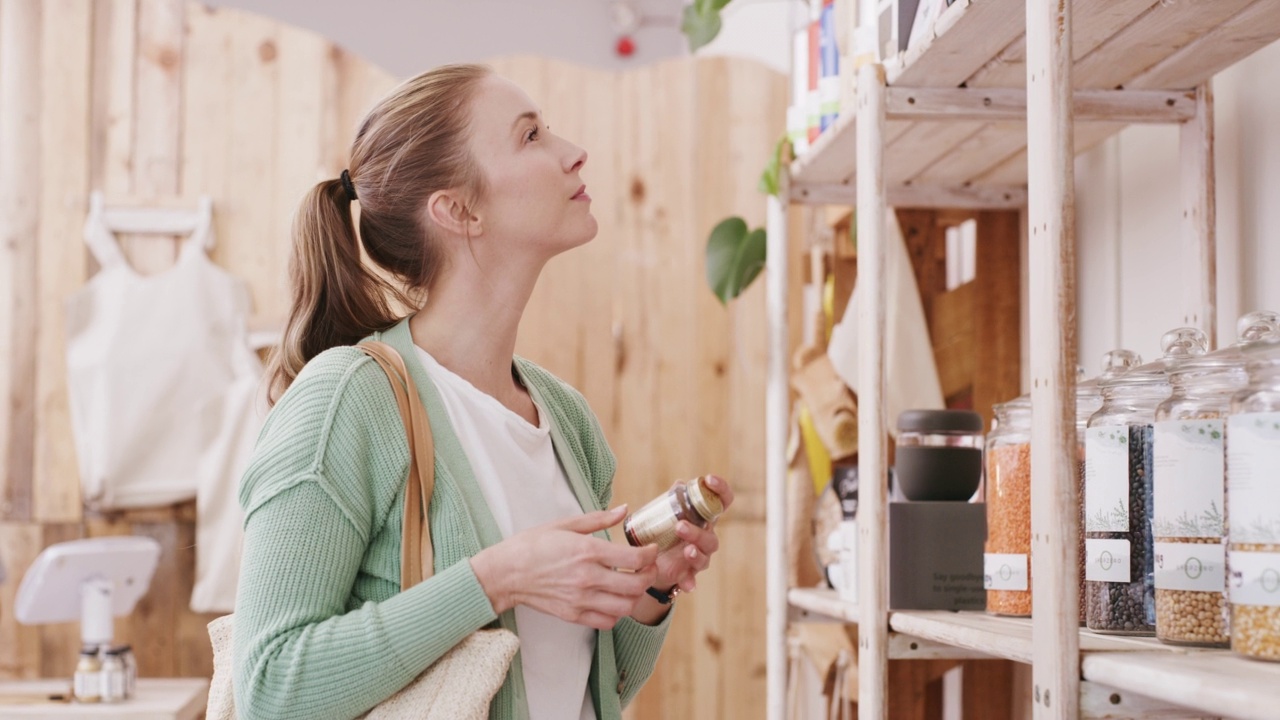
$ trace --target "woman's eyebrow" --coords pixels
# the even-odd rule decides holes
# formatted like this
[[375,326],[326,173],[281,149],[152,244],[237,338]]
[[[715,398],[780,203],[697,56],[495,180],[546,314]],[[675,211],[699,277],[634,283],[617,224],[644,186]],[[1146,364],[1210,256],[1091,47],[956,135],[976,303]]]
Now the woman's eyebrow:
[[523,120],[538,120],[539,116],[539,113],[534,111],[526,111],[517,117],[513,123],[513,127],[518,124]]

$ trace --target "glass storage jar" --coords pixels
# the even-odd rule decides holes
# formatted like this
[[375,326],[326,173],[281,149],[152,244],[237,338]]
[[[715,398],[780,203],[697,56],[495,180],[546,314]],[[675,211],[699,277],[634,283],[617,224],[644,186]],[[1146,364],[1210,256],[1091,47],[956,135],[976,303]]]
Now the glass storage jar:
[[1083,627],[1086,623],[1087,598],[1085,589],[1086,573],[1085,518],[1084,510],[1086,439],[1086,432],[1089,418],[1102,407],[1102,398],[1097,378],[1084,380],[1084,368],[1079,368],[1076,395],[1076,424],[1078,471],[1077,502],[1079,507],[1078,518],[1078,576],[1077,580],[1079,624]]
[[1153,532],[1155,544],[1156,629],[1158,639],[1171,644],[1227,647],[1229,636],[1229,615],[1226,598],[1225,497],[1225,419],[1230,409],[1231,397],[1247,385],[1243,347],[1275,334],[1280,317],[1271,312],[1250,313],[1239,320],[1237,344],[1206,354],[1208,342],[1202,331],[1187,327],[1168,333],[1163,341],[1170,364],[1168,372],[1173,394],[1157,408],[1154,429],[1154,501]]
[[1105,355],[1103,375],[1098,379],[1104,404],[1089,420],[1086,435],[1085,509],[1086,533],[1086,624],[1091,631],[1116,634],[1153,634],[1155,621],[1151,520],[1152,428],[1156,408],[1170,393],[1163,361],[1142,365],[1140,356],[1129,350],[1116,350]]
[[987,591],[987,612],[998,615],[1031,616],[1032,598],[1030,582],[1031,406],[1030,396],[1025,395],[1008,402],[995,405],[993,427],[986,444],[986,487],[987,537],[984,556],[984,584]]
[[1280,465],[1280,340],[1258,342],[1246,349],[1248,386],[1233,398],[1227,425],[1227,518],[1229,581],[1228,593],[1231,610],[1231,649],[1254,658],[1280,662],[1280,476],[1276,473]]

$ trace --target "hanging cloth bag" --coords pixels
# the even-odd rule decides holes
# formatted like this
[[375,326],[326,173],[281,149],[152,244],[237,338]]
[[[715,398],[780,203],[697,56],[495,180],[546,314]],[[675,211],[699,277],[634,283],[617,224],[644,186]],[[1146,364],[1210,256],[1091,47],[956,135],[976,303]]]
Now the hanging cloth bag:
[[[216,266],[206,254],[212,243],[212,202],[204,197],[197,213],[159,210],[114,211],[109,224],[100,193],[94,194],[83,238],[102,269],[67,304],[67,368],[71,417],[85,505],[98,510],[161,506],[193,499],[210,457],[208,451],[226,430],[223,405],[238,375],[261,371],[256,357],[246,359],[249,292],[244,282]],[[189,234],[172,268],[144,277],[129,265],[112,231],[163,234]]]

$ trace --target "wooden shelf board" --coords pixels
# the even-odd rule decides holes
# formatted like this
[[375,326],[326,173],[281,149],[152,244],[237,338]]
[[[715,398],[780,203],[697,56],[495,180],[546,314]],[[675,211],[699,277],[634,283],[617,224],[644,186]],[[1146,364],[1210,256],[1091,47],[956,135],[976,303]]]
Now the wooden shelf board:
[[[1280,37],[1280,3],[1275,0],[1223,0],[1168,3],[1157,0],[1075,0],[1073,48],[1076,87],[1081,89],[1188,90]],[[1022,28],[1026,0],[960,0],[944,10],[924,43],[886,64],[891,89],[984,88],[1002,90],[1025,88],[1025,40]],[[1000,115],[981,122],[960,113],[953,119],[889,119],[884,139],[886,176],[889,184],[1017,185],[1025,182],[1025,124]],[[854,185],[856,116],[840,118],[791,169],[793,182],[800,186]],[[1082,153],[1125,127],[1122,122],[1082,122],[1077,129],[1076,151]]]
[[854,623],[858,621],[857,605],[841,600],[835,590],[824,588],[792,588],[788,593],[788,602],[793,607],[820,616],[843,622]]
[[[897,632],[1024,663],[1031,663],[1033,652],[1031,622],[1029,618],[1016,618],[995,616],[980,612],[914,611],[890,612],[890,627]],[[1102,635],[1083,630],[1080,634],[1081,653],[1159,651],[1165,647],[1153,638]]]
[[1255,720],[1274,720],[1280,712],[1280,664],[1252,660],[1224,651],[1191,650],[1167,651],[1112,654],[1104,653],[1088,655],[1082,661],[1081,671],[1084,679],[1201,711],[1209,715]]

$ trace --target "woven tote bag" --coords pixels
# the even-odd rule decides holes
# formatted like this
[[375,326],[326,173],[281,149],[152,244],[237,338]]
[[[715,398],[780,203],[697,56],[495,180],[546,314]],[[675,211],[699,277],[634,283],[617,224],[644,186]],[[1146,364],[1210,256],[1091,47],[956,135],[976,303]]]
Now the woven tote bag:
[[[517,637],[508,630],[477,630],[430,666],[409,685],[362,716],[370,720],[486,720],[492,699],[503,683],[519,645]],[[427,414],[400,354],[386,343],[368,341],[355,346],[373,358],[386,372],[394,390],[408,440],[410,461],[404,509],[401,557],[401,591],[407,590],[433,574],[433,552],[426,513],[434,487],[434,447]],[[234,614],[215,619],[208,627],[214,653],[214,669],[206,712],[206,720],[235,720],[232,659]]]

